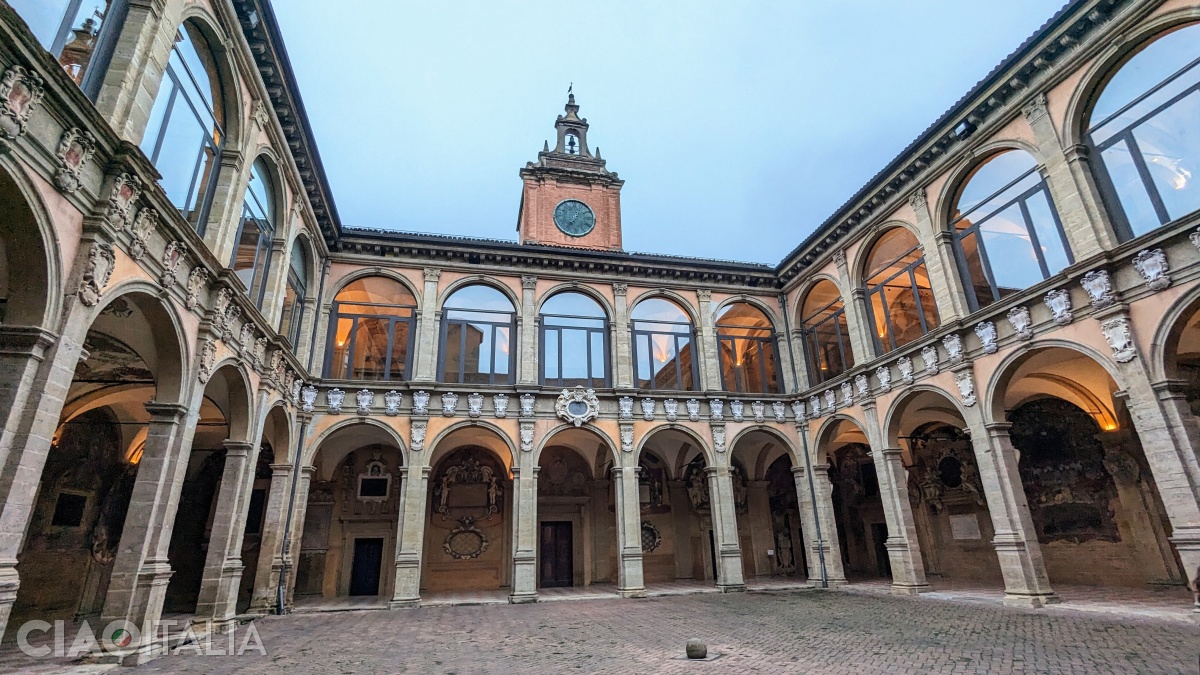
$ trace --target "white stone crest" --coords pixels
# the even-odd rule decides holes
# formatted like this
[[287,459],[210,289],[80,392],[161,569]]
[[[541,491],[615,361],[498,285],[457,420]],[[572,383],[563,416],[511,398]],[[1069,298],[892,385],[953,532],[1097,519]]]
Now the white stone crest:
[[875,375],[879,383],[881,392],[886,392],[890,391],[891,385],[891,375],[890,368],[886,365],[881,365],[875,370]]
[[799,399],[791,403],[791,406],[795,420],[798,422],[804,421],[805,417],[805,403]]
[[150,235],[156,231],[159,220],[157,211],[149,206],[139,210],[131,228],[131,239],[129,255],[132,260],[140,262],[147,251]]
[[191,272],[188,279],[186,305],[189,310],[196,310],[199,306],[201,294],[205,288],[209,275],[207,270],[201,266],[197,266]]
[[634,402],[633,398],[626,396],[627,397],[622,397],[618,400],[619,414],[619,419],[624,420],[629,420],[633,418],[633,408]]
[[201,383],[208,382],[212,374],[216,359],[216,343],[210,338],[206,338],[200,352],[198,372],[198,378]]
[[527,393],[522,395],[519,400],[520,414],[521,417],[532,417],[534,413],[535,396]]
[[1056,325],[1065,325],[1070,323],[1073,319],[1071,300],[1068,291],[1064,289],[1056,289],[1047,293],[1044,299],[1044,304],[1051,310]]
[[997,352],[998,348],[998,337],[996,328],[994,323],[990,321],[984,321],[976,325],[974,330],[981,342],[983,350],[986,354],[993,354]]
[[169,288],[178,282],[177,271],[183,260],[184,245],[180,242],[176,241],[172,241],[167,244],[161,261],[163,269],[160,279],[160,284],[165,288]]
[[329,414],[340,414],[342,405],[345,398],[345,392],[339,388],[335,388],[326,392],[326,400],[328,407]]
[[519,433],[520,447],[522,452],[532,452],[534,441],[534,423],[531,421],[520,421]]
[[410,437],[410,446],[412,451],[419,452],[423,450],[426,436],[427,424],[426,420],[416,420],[411,422]]
[[1134,359],[1136,355],[1136,350],[1133,343],[1131,325],[1128,318],[1120,316],[1112,318],[1101,323],[1101,330],[1111,349],[1115,360],[1121,363],[1125,363]]
[[724,400],[719,398],[709,399],[710,417],[711,421],[722,421],[724,418]]
[[651,398],[643,398],[640,402],[640,406],[643,414],[643,418],[647,421],[653,421],[655,413],[655,401]]
[[935,375],[939,373],[940,369],[939,358],[937,350],[934,345],[927,345],[921,349],[922,360],[924,365],[925,372],[931,375]]
[[267,364],[267,359],[266,355],[268,338],[264,336],[257,338],[254,344],[254,355],[255,367],[261,370],[266,368]]
[[957,334],[952,333],[944,337],[942,343],[948,354],[948,361],[951,365],[955,365],[959,364],[963,361],[964,355],[963,345],[961,337]]
[[563,389],[556,401],[555,408],[557,416],[578,427],[596,418],[599,412],[599,403],[594,391],[590,388],[586,389],[582,386],[578,386],[573,390]]
[[957,384],[963,404],[967,407],[973,406],[976,402],[976,397],[974,391],[974,384],[972,375],[969,369],[965,369],[955,374],[956,384]]
[[808,405],[810,413],[813,418],[819,418],[821,414],[820,398],[815,394],[809,397]]
[[306,413],[311,413],[314,411],[318,393],[316,387],[310,384],[301,388],[301,410]]
[[78,297],[83,304],[90,307],[98,303],[115,267],[115,255],[110,244],[98,241],[93,243],[89,253],[88,263],[83,275],[78,292]]
[[441,401],[442,415],[448,417],[452,417],[456,414],[459,397],[455,392],[447,392],[441,395]]
[[141,192],[141,179],[135,174],[122,173],[113,176],[113,182],[105,215],[106,220],[113,226],[119,229],[125,229],[129,224],[132,206]]
[[254,355],[255,339],[254,335],[255,331],[254,326],[251,322],[247,322],[242,325],[238,341],[243,358],[252,358]]
[[1101,309],[1111,306],[1116,300],[1109,274],[1106,270],[1095,270],[1083,276],[1081,280],[1081,285],[1089,297],[1093,309]]
[[667,420],[671,422],[677,421],[678,417],[678,400],[671,398],[664,400],[664,408]]
[[726,450],[726,430],[724,425],[715,425],[711,426],[715,451],[719,453],[724,453]]
[[700,406],[700,402],[696,399],[693,398],[686,401],[685,405],[688,414],[689,420],[694,422],[699,420]]
[[[227,342],[233,342],[238,336],[240,332],[240,320],[242,313],[241,308],[235,304],[230,304],[226,312],[224,321],[222,323],[223,329],[220,336]],[[267,365],[265,361],[260,361],[260,367],[264,367]]]
[[430,399],[430,394],[425,391],[421,390],[414,393],[413,398],[413,409],[412,413],[416,415],[428,415],[428,406]]
[[867,375],[863,373],[858,373],[854,379],[854,384],[860,399],[867,399],[870,395],[870,388],[869,379]]
[[734,422],[740,422],[744,421],[744,402],[739,399],[735,399],[730,402],[731,413]]
[[484,399],[481,393],[476,392],[471,394],[467,397],[468,409],[468,416],[471,418],[481,418]]
[[754,422],[761,423],[765,421],[765,403],[757,400],[751,403],[751,408],[753,416]]
[[1008,311],[1007,315],[1007,319],[1020,340],[1027,340],[1031,339],[1033,335],[1031,314],[1028,308],[1024,306],[1015,306]]
[[394,416],[399,413],[399,409],[402,403],[403,397],[401,393],[395,390],[390,390],[384,394],[385,415]]
[[1165,289],[1170,285],[1171,281],[1169,274],[1169,265],[1164,251],[1160,249],[1144,250],[1138,253],[1133,259],[1133,265],[1145,281],[1148,288],[1153,291],[1160,291]]
[[1197,249],[1200,249],[1200,228],[1196,228],[1198,229],[1194,231],[1189,235],[1189,239]]
[[832,389],[829,389],[824,392],[825,408],[831,413],[836,410],[836,395]]
[[357,414],[361,416],[369,415],[374,404],[375,395],[373,391],[367,389],[363,389],[356,393]]
[[842,406],[847,407],[853,405],[854,401],[853,384],[849,381],[843,381],[840,385],[840,390],[842,398]]
[[56,152],[59,164],[54,177],[55,186],[64,193],[73,194],[82,186],[81,175],[82,169],[89,162],[95,151],[95,138],[89,131],[76,128],[69,128],[62,133]]
[[780,401],[776,401],[772,403],[772,409],[776,423],[782,423],[786,421],[786,405]]
[[909,356],[901,356],[896,363],[901,376],[901,382],[904,384],[912,384],[914,380],[914,368],[912,360]]
[[634,430],[632,425],[628,424],[620,424],[619,433],[620,431],[621,448],[623,452],[632,452],[633,450]]
[[501,393],[499,394],[495,394],[492,398],[493,413],[496,418],[505,418],[507,414],[509,399],[506,394]]
[[211,310],[211,321],[212,330],[218,335],[223,335],[225,324],[225,314],[231,301],[231,292],[228,288],[222,287],[218,289],[214,304]]
[[299,404],[303,385],[303,381],[298,378],[293,380],[290,386],[291,401],[293,405]]
[[40,75],[19,65],[13,65],[0,77],[0,130],[6,139],[14,140],[25,133],[27,122],[44,95],[43,81]]

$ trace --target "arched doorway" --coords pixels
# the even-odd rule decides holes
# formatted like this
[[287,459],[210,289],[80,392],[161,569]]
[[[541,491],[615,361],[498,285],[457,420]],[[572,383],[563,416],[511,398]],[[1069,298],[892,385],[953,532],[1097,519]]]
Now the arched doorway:
[[886,544],[888,533],[878,475],[866,434],[857,424],[847,419],[837,419],[825,430],[818,442],[819,453],[828,463],[828,478],[832,486],[831,501],[838,538],[842,565],[848,578],[870,579],[891,577],[891,569]]
[[743,559],[743,568],[747,576],[766,577],[778,575],[794,575],[804,577],[806,573],[801,535],[800,513],[792,467],[790,444],[775,432],[762,429],[752,429],[735,438],[732,448],[732,473],[739,538]]

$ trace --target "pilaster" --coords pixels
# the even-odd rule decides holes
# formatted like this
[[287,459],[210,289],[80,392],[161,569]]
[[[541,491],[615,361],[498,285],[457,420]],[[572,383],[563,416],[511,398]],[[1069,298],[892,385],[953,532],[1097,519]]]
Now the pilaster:
[[723,592],[746,591],[740,546],[738,540],[737,524],[731,474],[728,466],[710,466],[705,469],[709,483],[711,516],[717,556],[716,564],[717,588]]
[[903,464],[900,448],[885,447],[878,423],[876,406],[873,400],[862,404],[873,459],[876,469],[888,533],[886,544],[891,565],[893,579],[892,588],[895,594],[915,594],[929,590],[907,489],[907,475]]
[[538,385],[539,377],[538,354],[538,322],[536,293],[537,281],[537,276],[522,276],[522,297],[520,311],[521,316],[519,341],[520,357],[517,364],[518,385]]
[[441,272],[440,268],[424,268],[424,285],[418,319],[414,374],[412,382],[433,383],[436,379],[436,366],[438,358],[439,327],[438,294],[438,283]]
[[431,467],[425,466],[413,466],[404,469],[401,510],[398,519],[394,593],[388,607],[393,609],[420,605],[420,584],[422,568],[424,530],[426,519],[426,504]]
[[613,381],[616,388],[621,389],[629,389],[633,387],[633,360],[631,348],[631,340],[629,311],[627,293],[628,288],[626,283],[613,283],[614,299],[614,315],[611,327],[611,334],[614,353],[613,363],[614,375]]
[[513,571],[511,592],[509,598],[510,603],[517,604],[537,602],[537,475],[540,467],[521,467],[513,466],[512,470],[514,478],[513,551]]
[[623,597],[645,597],[645,590],[643,568],[643,554],[641,542],[641,523],[639,487],[638,475],[641,468],[637,466],[619,466],[611,468],[611,473],[615,482],[615,505],[617,513],[618,553],[618,593]]

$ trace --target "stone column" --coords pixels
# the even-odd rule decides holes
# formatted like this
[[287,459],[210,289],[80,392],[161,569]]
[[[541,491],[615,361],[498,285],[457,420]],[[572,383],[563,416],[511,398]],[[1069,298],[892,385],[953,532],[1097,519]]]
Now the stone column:
[[1011,425],[1006,423],[987,424],[984,429],[976,407],[968,408],[969,422],[973,449],[994,530],[993,543],[1005,582],[1005,605],[1038,607],[1059,602],[1051,587],[1019,472],[1017,454],[1012,445],[1009,433]]
[[885,448],[877,418],[875,402],[871,400],[862,404],[874,463],[876,468],[888,535],[886,543],[893,576],[892,590],[898,594],[916,594],[929,589],[927,582],[907,489],[907,474],[902,462],[900,448]]
[[263,518],[263,529],[251,603],[250,614],[270,614],[276,607],[276,594],[283,565],[282,551],[283,545],[283,534],[291,488],[293,464],[271,464],[272,476]]
[[[870,333],[872,329],[866,306],[865,292],[860,283],[855,280],[849,269],[844,252],[840,251],[833,257],[838,270],[839,280],[838,286],[846,316],[848,336],[854,363],[863,363],[875,358],[875,346]],[[799,329],[799,323],[805,317],[799,316],[797,320]],[[817,383],[810,382],[811,387]]]
[[[203,228],[203,238],[205,243],[222,265],[230,267],[238,245],[237,231],[241,223],[243,213],[242,209],[251,173],[245,165],[242,154],[237,148],[223,147],[216,170],[218,172],[213,192],[209,217]],[[257,300],[252,297],[252,304]],[[276,246],[273,240],[272,249]]]
[[[812,489],[811,493],[805,467],[799,466],[792,468],[802,520],[802,535],[807,552],[808,580],[820,579],[821,557],[823,553],[827,584],[833,585],[846,584],[846,579],[841,554],[836,520],[832,502],[832,486],[828,473],[828,465],[812,466]],[[816,536],[820,529],[820,542]],[[815,512],[812,506],[816,501]]]
[[1158,508],[1153,494],[1152,479],[1143,479],[1141,465],[1133,455],[1139,451],[1131,430],[1125,429],[1101,433],[1097,435],[1105,450],[1104,465],[1112,476],[1118,492],[1118,497],[1127,517],[1126,534],[1146,565],[1145,571],[1148,583],[1178,585],[1189,580],[1181,577],[1168,535],[1158,514]]
[[143,646],[152,647],[153,629],[161,614],[167,586],[172,573],[167,554],[182,481],[186,468],[195,420],[188,419],[188,408],[184,405],[148,403],[144,405],[150,414],[148,431],[110,579],[101,620],[106,625],[113,621],[128,621],[141,631],[144,645],[130,645],[130,653]]
[[[537,554],[538,532],[537,509],[537,477],[539,466],[523,467],[513,466],[512,470],[514,478],[513,485],[513,571],[511,591],[509,601],[514,604],[537,602]],[[533,455],[526,453],[531,462]]]
[[617,518],[618,548],[618,594],[624,597],[645,597],[645,590],[643,570],[643,552],[641,544],[641,512],[638,475],[641,467],[635,466],[615,466],[610,470],[614,480],[615,505]]
[[315,471],[315,466],[307,465],[301,468],[299,479],[295,495],[295,507],[292,524],[283,558],[284,567],[287,571],[285,587],[285,610],[290,612],[294,604],[294,594],[297,576],[296,565],[300,553],[308,500],[309,491],[312,477]]
[[744,528],[751,534],[752,550],[753,570],[746,570],[746,575],[767,576],[773,572],[775,559],[779,556],[779,551],[775,551],[775,558],[767,555],[767,550],[774,550],[774,525],[770,508],[768,489],[769,482],[765,480],[748,481],[748,512],[744,518],[739,519],[739,531]]
[[[682,480],[666,480],[666,487],[672,509],[671,514],[671,522],[675,552],[675,578],[692,578],[695,553],[692,546],[691,527],[689,512],[691,508],[689,495]],[[701,551],[705,548],[702,542]]]
[[796,393],[808,390],[812,385],[810,374],[809,355],[806,350],[802,330],[798,328],[793,328],[789,336],[795,357],[794,368],[797,380],[796,391],[787,393]]
[[716,541],[717,555],[716,566],[717,588],[723,592],[745,591],[745,587],[740,546],[737,537],[737,525],[732,480],[729,466],[710,466],[705,469],[709,482],[710,504],[713,532]]
[[919,239],[925,251],[925,262],[941,325],[971,314],[952,243],[952,234],[935,222],[928,206],[925,187],[920,187],[909,198],[909,202],[915,213],[919,232]]
[[405,467],[398,525],[395,566],[395,581],[393,597],[389,604],[390,609],[418,606],[420,602],[420,585],[422,569],[424,530],[427,518],[426,507],[430,466],[415,466]]
[[440,313],[437,308],[438,300],[438,282],[441,272],[439,268],[424,268],[424,287],[418,317],[416,349],[413,382],[432,383],[436,381],[436,371],[438,356],[439,330]]
[[164,16],[164,9],[179,9],[175,3],[136,1],[130,2],[96,101],[96,106],[102,117],[126,140],[137,145],[141,140],[152,108],[163,78],[178,23],[178,15]]
[[283,301],[288,277],[290,250],[286,246],[287,239],[277,238],[271,242],[271,256],[266,278],[263,282],[265,286],[261,307],[261,312],[269,326],[275,327],[277,331],[281,329],[279,324],[281,318]]
[[613,350],[613,383],[616,388],[632,388],[634,379],[634,369],[631,345],[631,332],[627,294],[627,283],[613,283],[614,297],[614,316],[611,326]]
[[252,460],[256,446],[247,442],[226,440],[226,453],[196,610],[196,616],[218,622],[229,622],[236,614],[237,596],[244,567],[241,558],[241,548],[245,514],[252,488],[255,464]]
[[699,381],[696,388],[702,391],[723,391],[716,334],[711,308],[711,290],[701,289],[696,291],[698,302],[699,321],[697,326],[695,339],[699,341]]
[[519,357],[517,365],[517,384],[522,385],[537,385],[539,381],[538,352],[539,337],[536,292],[537,276],[522,276],[522,296],[519,326]]

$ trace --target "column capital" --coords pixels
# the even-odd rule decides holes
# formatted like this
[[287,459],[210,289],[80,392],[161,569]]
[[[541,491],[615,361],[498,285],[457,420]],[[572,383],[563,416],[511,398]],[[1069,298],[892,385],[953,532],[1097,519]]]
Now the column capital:
[[246,441],[230,440],[225,440],[223,444],[226,450],[226,457],[233,457],[238,456],[247,457],[254,451],[254,444]]
[[529,472],[524,476],[522,476],[523,471],[522,467],[514,465],[511,469],[514,479],[522,477],[529,478],[536,478],[541,468],[537,466],[524,468]]
[[729,467],[723,466],[706,466],[704,470],[707,476],[728,476],[730,473]]
[[886,448],[883,448],[880,452],[885,459],[899,459],[902,454],[902,449],[898,447],[890,447]]
[[315,473],[316,467],[312,465],[306,465],[301,468],[302,477],[309,478]]
[[285,476],[290,474],[293,468],[293,464],[271,464],[269,465],[272,471],[272,478]]
[[987,430],[992,437],[1003,436],[1007,436],[1011,433],[1012,424],[1008,422],[991,422],[984,425]]
[[151,416],[151,422],[171,423],[177,422],[188,413],[188,408],[184,405],[172,403],[160,403],[153,401],[142,404]]
[[441,269],[432,267],[424,268],[424,279],[426,283],[435,283],[439,280],[441,273]]
[[535,290],[538,279],[538,277],[531,275],[522,275],[521,280],[523,290]]

